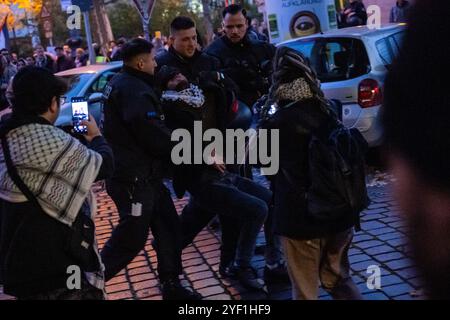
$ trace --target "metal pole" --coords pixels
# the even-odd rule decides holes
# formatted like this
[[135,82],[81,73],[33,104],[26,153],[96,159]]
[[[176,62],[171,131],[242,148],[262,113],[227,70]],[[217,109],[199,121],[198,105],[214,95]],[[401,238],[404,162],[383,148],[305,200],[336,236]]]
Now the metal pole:
[[89,12],[84,10],[83,15],[85,26],[86,38],[88,43],[89,55],[89,60],[91,65],[95,64],[96,60],[95,54],[92,43],[93,44],[90,26],[89,17]]
[[13,32],[14,42],[13,40],[14,51],[18,51],[17,42],[15,29],[13,26]]
[[149,28],[149,17],[147,13],[146,12],[142,18],[143,28],[144,36],[145,40],[150,41]]

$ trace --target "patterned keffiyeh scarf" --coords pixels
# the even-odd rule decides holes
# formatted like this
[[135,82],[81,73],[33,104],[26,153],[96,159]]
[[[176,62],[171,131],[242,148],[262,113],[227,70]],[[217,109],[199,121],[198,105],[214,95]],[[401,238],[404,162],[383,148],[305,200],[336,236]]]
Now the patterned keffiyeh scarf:
[[161,99],[164,101],[180,101],[184,102],[194,108],[199,108],[203,106],[205,102],[205,98],[202,90],[196,85],[190,84],[190,87],[181,91],[171,91],[173,90],[163,91]]
[[298,78],[291,82],[285,83],[280,85],[275,92],[275,96],[276,100],[302,101],[308,99],[315,97],[307,81],[303,78]]
[[[10,131],[6,136],[13,164],[17,169],[19,175],[30,190],[36,197],[43,210],[50,216],[67,225],[71,226],[75,220],[83,203],[87,197],[100,169],[102,158],[97,152],[90,150],[74,138],[54,126],[33,123],[24,125]],[[0,148],[0,198],[8,202],[19,203],[28,201],[9,176],[6,165],[2,148]]]

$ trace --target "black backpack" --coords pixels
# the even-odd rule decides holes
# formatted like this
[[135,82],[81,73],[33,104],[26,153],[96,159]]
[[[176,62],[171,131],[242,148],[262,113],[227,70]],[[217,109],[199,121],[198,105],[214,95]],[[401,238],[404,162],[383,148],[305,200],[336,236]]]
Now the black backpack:
[[[332,111],[334,101],[328,105],[330,111],[327,117],[334,125],[316,133],[312,130],[308,150],[308,162],[310,185],[306,192],[306,197],[308,209],[308,214],[315,222],[331,223],[339,221],[352,215],[356,231],[360,230],[359,215],[370,203],[366,186],[365,175],[365,154],[368,148],[367,143],[357,128],[346,128]],[[306,128],[310,127],[308,120],[312,118],[306,114],[300,118],[306,123],[302,123]]]

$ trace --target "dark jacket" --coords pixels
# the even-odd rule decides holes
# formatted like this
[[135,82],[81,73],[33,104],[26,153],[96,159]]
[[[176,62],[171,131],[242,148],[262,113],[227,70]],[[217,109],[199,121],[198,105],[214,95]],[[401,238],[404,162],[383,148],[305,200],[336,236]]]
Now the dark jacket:
[[239,88],[238,98],[251,107],[261,95],[266,94],[269,88],[268,77],[269,79],[272,69],[272,61],[276,48],[272,45],[264,42],[251,39],[247,35],[240,43],[234,44],[225,36],[215,40],[205,49],[205,53],[219,59],[221,70],[235,82]]
[[267,42],[269,41],[265,34],[259,33],[258,30],[257,30],[251,26],[250,26],[247,31],[248,35],[251,39],[260,41]]
[[396,5],[391,8],[389,22],[394,23],[402,23],[406,22],[412,8],[411,4],[408,1],[404,1],[403,5],[400,6],[397,1]]
[[[67,268],[71,265],[80,265],[78,261],[70,254],[68,249],[70,237],[72,233],[69,227],[41,211],[37,213],[33,204],[29,202],[19,203],[11,203],[0,199],[0,271],[3,277],[5,293],[20,297],[30,296],[61,288],[66,288],[68,275]],[[92,140],[88,147],[101,155],[103,160],[97,179],[101,180],[110,176],[113,170],[113,158],[112,151],[104,138],[100,136]],[[31,121],[51,125],[45,119],[39,118]],[[83,206],[78,214],[86,214],[87,207]]]
[[157,72],[164,65],[175,67],[180,70],[180,71],[190,82],[198,84],[200,75],[201,72],[218,71],[220,66],[220,64],[218,60],[197,50],[193,57],[189,58],[185,58],[179,55],[171,46],[168,51],[166,51],[156,57],[157,65],[158,63]]
[[277,175],[272,178],[274,195],[274,228],[276,233],[285,237],[301,239],[311,239],[325,236],[345,230],[353,226],[354,222],[353,216],[348,215],[348,220],[344,219],[338,223],[326,223],[315,221],[314,218],[307,214],[307,207],[305,195],[310,183],[308,171],[308,148],[311,135],[309,131],[299,125],[302,114],[306,109],[311,110],[311,113],[318,109],[318,101],[311,99],[299,102],[294,106],[286,109],[280,108],[269,121],[265,123],[264,128],[270,128],[279,129],[280,137],[279,156],[280,154],[280,167]]
[[56,72],[64,71],[70,69],[77,67],[75,65],[75,64],[74,60],[65,56],[59,56],[56,62]]
[[[167,125],[173,130],[180,128],[188,130],[193,138],[194,121],[202,121],[202,127],[203,131],[214,128],[219,130],[224,133],[227,126],[234,116],[232,108],[234,97],[227,95],[227,91],[221,83],[203,79],[199,84],[205,95],[205,103],[200,109],[194,109],[185,103],[177,102],[163,102],[163,109],[166,117]],[[174,167],[173,186],[177,197],[182,198],[187,190],[190,191],[195,187],[203,184],[211,179],[215,179],[220,177],[219,171],[205,164],[181,164]],[[191,152],[192,158],[192,163],[194,158],[194,144],[191,143],[192,148]]]
[[113,150],[115,158],[115,172],[113,178],[125,182],[133,182],[137,177],[160,179],[164,176],[164,166],[169,162],[172,145],[170,131],[165,125],[158,95],[154,90],[154,77],[126,66],[121,72],[113,77],[106,87],[104,93],[104,134]]

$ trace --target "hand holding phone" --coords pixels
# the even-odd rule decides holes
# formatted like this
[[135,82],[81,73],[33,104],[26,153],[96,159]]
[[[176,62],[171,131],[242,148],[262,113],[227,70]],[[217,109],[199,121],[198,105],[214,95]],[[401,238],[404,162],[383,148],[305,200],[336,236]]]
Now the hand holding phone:
[[87,127],[81,123],[82,121],[87,120],[89,119],[88,106],[88,102],[82,97],[74,97],[71,99],[72,105],[72,115],[73,129],[75,133],[87,134]]
[[89,121],[87,120],[83,120],[81,123],[81,125],[85,126],[87,130],[87,132],[84,136],[87,141],[90,142],[96,137],[101,135],[100,129],[99,129],[95,120],[90,114],[89,116]]

